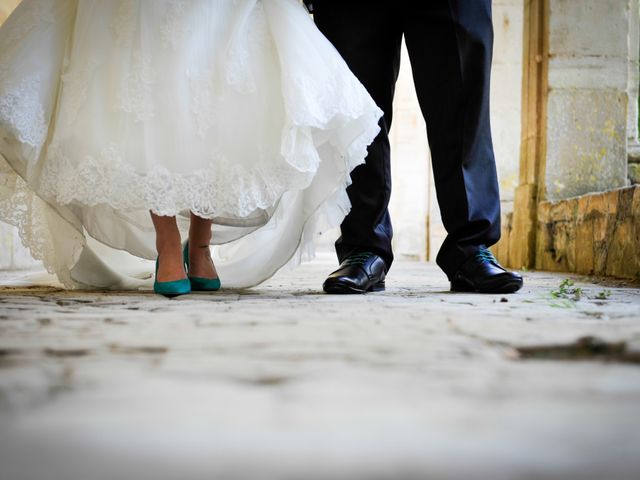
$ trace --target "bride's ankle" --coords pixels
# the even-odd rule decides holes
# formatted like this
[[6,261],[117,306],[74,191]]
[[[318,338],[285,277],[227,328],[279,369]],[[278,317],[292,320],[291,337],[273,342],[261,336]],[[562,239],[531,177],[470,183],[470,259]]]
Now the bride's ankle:
[[194,243],[190,241],[188,249],[189,251],[189,255],[190,259],[198,260],[203,259],[209,258],[211,253],[210,251],[210,247],[209,243],[201,243],[203,242]]
[[186,272],[183,263],[180,247],[176,248],[170,248],[166,246],[158,251],[158,269],[156,277],[157,281],[171,281],[180,280],[186,277]]
[[211,253],[209,244],[189,245],[189,269],[195,276],[212,277],[217,276],[215,266],[211,257]]
[[208,243],[200,242],[195,243],[190,241],[189,244],[189,253],[191,253],[195,255],[206,255],[211,252],[210,251],[209,249],[210,245]]
[[158,242],[156,247],[157,249],[158,256],[173,256],[175,255],[180,256],[182,247],[180,242],[167,241],[169,242]]

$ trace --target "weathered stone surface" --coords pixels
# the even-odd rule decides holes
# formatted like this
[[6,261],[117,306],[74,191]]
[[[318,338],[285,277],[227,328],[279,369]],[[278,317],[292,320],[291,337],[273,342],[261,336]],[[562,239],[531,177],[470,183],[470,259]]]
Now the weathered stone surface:
[[628,168],[628,174],[629,180],[631,184],[640,184],[640,163],[629,163]]
[[640,48],[637,47],[640,45],[640,2],[637,0],[628,0],[629,4],[628,21],[628,47],[629,51],[628,60],[628,87],[629,103],[628,107],[627,142],[632,148],[639,148],[638,121],[638,97],[640,89]]
[[544,270],[576,272],[585,274],[608,275],[632,278],[640,278],[640,239],[639,230],[640,208],[640,187],[636,186],[552,203],[544,202],[540,205],[539,214],[536,267]]
[[[50,288],[4,288],[0,290],[0,463],[2,480],[89,480],[109,478],[164,479],[334,479],[347,480],[416,479],[632,479],[640,469],[640,416],[640,366],[621,362],[621,354],[640,350],[640,291],[621,282],[599,283],[580,277],[571,277],[582,290],[579,302],[553,295],[566,275],[526,272],[523,292],[509,296],[448,293],[444,275],[431,264],[397,262],[391,270],[386,293],[359,296],[327,296],[320,293],[320,283],[335,264],[328,259],[283,273],[257,289],[185,296],[171,301],[151,294],[67,292]],[[2,283],[19,280],[3,274]],[[569,361],[593,357],[597,361]],[[585,347],[595,354],[585,357]]]
[[[609,192],[627,185],[627,175],[634,183],[640,176],[636,161],[640,156],[637,139],[638,41],[638,0],[587,0],[580,2],[569,0],[538,0],[525,3],[523,102],[520,178],[515,197],[513,217],[507,217],[503,227],[503,240],[494,248],[500,260],[514,269],[525,266],[554,271],[572,271],[638,277],[638,206],[626,213],[628,197],[619,211],[617,192],[591,196],[595,192]],[[581,196],[578,201],[554,202]],[[632,160],[627,174],[628,157]]]
[[627,97],[626,90],[622,91],[591,89],[563,89],[550,91],[548,101],[548,132],[545,182],[548,200],[554,201],[594,192],[601,192],[625,186],[627,181],[627,153],[626,149]]
[[555,201],[595,192],[607,191],[625,186],[627,179],[627,141],[637,141],[637,111],[638,5],[637,0],[588,0],[577,2],[570,0],[549,0],[549,17],[548,42],[549,54],[548,87],[547,146],[544,161],[546,200]]
[[592,273],[594,261],[594,233],[593,222],[590,215],[591,209],[590,200],[590,196],[578,197],[578,206],[575,230],[576,239],[575,260],[576,258],[575,271],[588,273]]
[[549,40],[551,56],[549,74],[550,85],[554,88],[591,88],[621,90],[626,91],[629,55],[629,0],[582,0],[578,3],[574,0],[550,0],[550,17]]

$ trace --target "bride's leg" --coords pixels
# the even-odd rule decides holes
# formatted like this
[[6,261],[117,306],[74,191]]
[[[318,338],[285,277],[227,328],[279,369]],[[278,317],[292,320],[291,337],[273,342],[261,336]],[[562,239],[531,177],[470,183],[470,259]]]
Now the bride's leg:
[[196,277],[214,279],[218,277],[216,270],[210,255],[211,227],[212,221],[199,217],[192,213],[191,216],[189,236],[189,276]]
[[175,217],[159,216],[153,213],[151,215],[156,232],[156,244],[159,260],[157,278],[158,282],[167,282],[179,280],[186,278],[182,257],[181,244],[181,240]]

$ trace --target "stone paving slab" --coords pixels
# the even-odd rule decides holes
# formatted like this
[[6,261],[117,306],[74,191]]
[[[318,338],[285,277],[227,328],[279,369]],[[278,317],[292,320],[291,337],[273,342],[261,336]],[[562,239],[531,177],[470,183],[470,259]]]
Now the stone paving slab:
[[294,271],[283,272],[263,286],[245,291],[224,291],[211,295],[192,294],[172,301],[147,293],[66,291],[53,287],[26,287],[19,273],[0,273],[2,283],[20,286],[0,288],[0,478],[37,480],[148,479],[475,479],[640,479],[640,365],[633,357],[599,356],[587,361],[555,360],[521,358],[519,346],[573,345],[580,338],[590,336],[613,345],[624,341],[627,353],[640,352],[640,289],[627,282],[571,277],[582,292],[578,301],[552,296],[566,276],[540,272],[527,274],[524,292],[509,296],[448,293],[444,276],[431,264],[397,262],[390,275],[387,292],[360,296],[327,296],[318,287],[333,265],[328,256]]

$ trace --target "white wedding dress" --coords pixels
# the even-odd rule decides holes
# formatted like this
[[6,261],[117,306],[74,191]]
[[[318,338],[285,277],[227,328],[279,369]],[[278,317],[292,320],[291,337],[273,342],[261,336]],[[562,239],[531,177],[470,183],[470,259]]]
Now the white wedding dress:
[[176,216],[185,239],[190,211],[213,220],[213,256],[224,287],[249,287],[266,280],[285,264],[311,254],[315,236],[324,229],[339,225],[351,206],[346,193],[350,171],[365,160],[366,149],[377,134],[381,112],[330,43],[319,32],[298,0],[24,0],[0,29],[0,219],[17,226],[24,244],[69,288],[151,289],[152,261],[155,257],[155,235],[149,212]]

